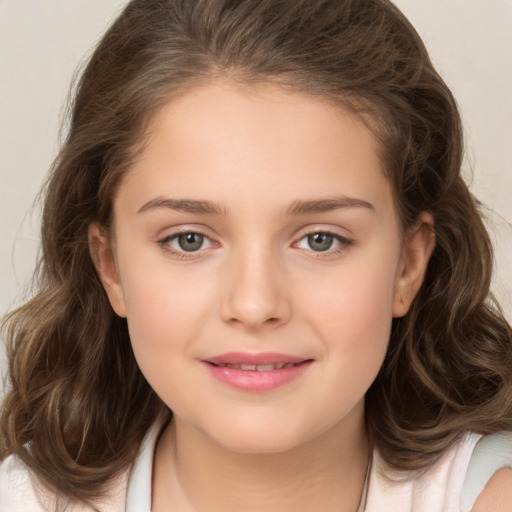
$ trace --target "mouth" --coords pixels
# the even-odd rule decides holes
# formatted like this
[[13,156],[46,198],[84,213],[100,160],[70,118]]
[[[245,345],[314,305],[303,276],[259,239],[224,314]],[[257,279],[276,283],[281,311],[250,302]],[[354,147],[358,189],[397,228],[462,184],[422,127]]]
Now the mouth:
[[245,353],[230,353],[206,359],[202,361],[215,379],[239,390],[255,392],[269,391],[282,386],[296,379],[305,373],[314,359],[303,358],[277,353],[261,353],[257,354]]
[[269,371],[278,370],[295,366],[312,360],[286,354],[266,352],[262,353],[231,352],[206,359],[205,362],[218,367],[223,367],[246,371]]
[[260,365],[242,364],[229,364],[223,363],[217,364],[206,361],[214,366],[221,368],[230,368],[238,370],[247,371],[267,372],[269,371],[280,370],[284,368],[291,368],[298,365],[303,363],[291,363],[279,364],[281,363],[273,364]]

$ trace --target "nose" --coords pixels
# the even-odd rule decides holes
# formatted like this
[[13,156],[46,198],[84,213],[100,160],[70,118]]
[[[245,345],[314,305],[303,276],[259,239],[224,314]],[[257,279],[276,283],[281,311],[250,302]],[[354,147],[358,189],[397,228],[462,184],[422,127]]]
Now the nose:
[[251,331],[276,328],[288,323],[292,313],[291,296],[291,290],[283,268],[271,250],[262,247],[249,249],[235,255],[226,263],[227,269],[223,286],[224,290],[221,306],[221,316],[224,321]]

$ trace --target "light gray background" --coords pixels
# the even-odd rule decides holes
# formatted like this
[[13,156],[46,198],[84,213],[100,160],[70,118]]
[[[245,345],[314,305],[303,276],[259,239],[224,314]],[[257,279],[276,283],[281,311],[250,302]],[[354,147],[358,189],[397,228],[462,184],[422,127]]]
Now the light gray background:
[[[0,316],[21,300],[34,265],[38,242],[38,209],[32,206],[49,165],[57,153],[59,128],[68,88],[77,65],[87,56],[115,14],[126,2],[119,0],[0,0]],[[395,0],[397,4],[411,20],[425,40],[434,62],[458,99],[465,123],[467,149],[466,174],[476,195],[491,209],[497,246],[497,277],[493,286],[508,316],[512,320],[512,150],[512,0]]]

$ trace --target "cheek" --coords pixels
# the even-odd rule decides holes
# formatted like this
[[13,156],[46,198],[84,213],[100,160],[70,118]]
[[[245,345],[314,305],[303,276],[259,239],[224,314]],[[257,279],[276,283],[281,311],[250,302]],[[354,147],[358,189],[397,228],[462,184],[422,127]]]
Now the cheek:
[[181,289],[178,282],[168,282],[160,278],[153,279],[145,273],[145,280],[136,282],[131,281],[126,288],[127,318],[130,339],[135,358],[140,369],[149,384],[164,402],[172,409],[183,408],[183,397],[178,390],[186,388],[191,394],[196,383],[190,380],[190,370],[194,369],[189,365],[184,365],[183,361],[194,363],[194,341],[202,337],[203,322],[202,311],[205,300],[198,296],[197,290]]
[[304,293],[307,301],[305,311],[309,312],[310,323],[315,326],[325,345],[330,358],[334,358],[350,373],[366,370],[370,373],[376,373],[381,365],[387,349],[391,327],[396,264],[398,258],[390,257],[387,261],[372,259],[359,265],[341,267],[337,273],[326,280],[327,286],[322,289],[311,285],[307,287],[312,293]]
[[374,280],[370,285],[370,280],[362,279],[354,283],[347,283],[337,303],[332,302],[329,312],[331,323],[331,330],[324,337],[329,362],[336,371],[330,374],[330,389],[343,390],[338,392],[339,408],[342,409],[346,402],[354,403],[362,399],[375,379],[382,365],[388,349],[392,320],[390,282],[386,280],[377,284]]
[[184,277],[184,273],[171,273],[165,264],[149,265],[144,268],[126,265],[123,275],[128,276],[123,282],[128,324],[132,346],[139,365],[148,379],[153,368],[172,363],[173,357],[193,347],[193,342],[200,338],[206,315],[211,308],[212,299],[207,287],[202,286],[193,279]]

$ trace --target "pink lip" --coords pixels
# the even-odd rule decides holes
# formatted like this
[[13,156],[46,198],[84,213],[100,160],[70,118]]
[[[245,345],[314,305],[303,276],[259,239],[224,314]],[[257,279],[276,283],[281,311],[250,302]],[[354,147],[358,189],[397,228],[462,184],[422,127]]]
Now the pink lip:
[[[202,361],[208,369],[214,378],[234,388],[246,391],[260,392],[273,390],[301,376],[314,360],[276,353],[255,353],[233,352],[206,359]],[[242,365],[255,366],[286,365],[286,367],[271,370],[241,369],[220,365]]]

